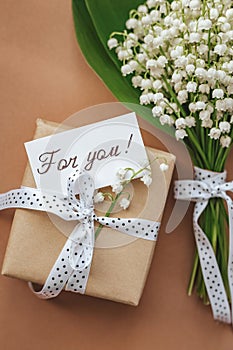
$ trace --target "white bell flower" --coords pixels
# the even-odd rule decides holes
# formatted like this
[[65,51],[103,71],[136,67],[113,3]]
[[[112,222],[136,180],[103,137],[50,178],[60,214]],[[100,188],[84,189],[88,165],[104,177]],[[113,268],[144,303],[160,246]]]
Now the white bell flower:
[[132,84],[135,88],[140,87],[141,87],[141,85],[142,77],[138,75],[139,76],[136,76],[132,77]]
[[107,44],[110,50],[118,46],[118,42],[116,38],[112,38],[108,40]]
[[231,127],[230,123],[226,121],[223,121],[219,123],[219,128],[221,131],[221,132],[225,133],[229,133],[231,129]]
[[144,14],[148,13],[148,7],[145,5],[140,5],[139,7],[138,5],[137,11],[140,13],[144,13]]
[[126,21],[126,28],[129,29],[135,29],[138,25],[139,24],[137,19],[133,18],[130,18],[130,19]]
[[152,81],[149,79],[142,79],[141,84],[141,88],[144,89],[150,89],[152,86]]
[[164,114],[159,118],[161,125],[168,125],[170,126],[174,124],[174,122],[173,118],[166,114]]
[[205,69],[200,67],[199,67],[197,68],[196,68],[195,72],[195,76],[199,78],[203,78],[203,79],[205,78],[207,73]]
[[209,120],[210,118],[211,113],[207,110],[203,110],[201,111],[200,111],[199,115],[199,119],[202,120]]
[[129,64],[126,64],[122,66],[121,69],[122,75],[125,76],[132,73],[133,71],[133,70]]
[[160,117],[163,113],[164,110],[163,109],[161,106],[155,106],[154,108],[153,106],[152,113],[154,117]]
[[127,170],[123,168],[120,168],[117,172],[117,178],[118,176],[120,180],[123,180],[124,179],[127,172]]
[[224,148],[228,148],[230,145],[232,141],[231,137],[227,136],[221,136],[220,141],[221,146]]
[[188,82],[187,86],[186,87],[187,91],[190,92],[196,92],[197,88],[197,83],[195,82]]
[[202,120],[201,127],[208,128],[212,128],[213,124],[213,121],[210,119],[204,119],[206,120]]
[[188,92],[185,90],[181,90],[178,92],[178,96],[177,97],[180,103],[182,104],[186,102],[187,102],[188,98]]
[[189,6],[192,10],[196,10],[200,9],[201,4],[200,1],[201,0],[191,0],[189,4]]
[[212,97],[215,98],[219,99],[223,99],[224,95],[224,91],[221,89],[214,89],[212,93]]
[[175,122],[175,125],[177,129],[182,129],[186,127],[186,123],[185,119],[181,117],[182,118],[178,118]]
[[201,92],[203,94],[209,94],[210,90],[210,88],[208,84],[201,84],[200,86],[199,84],[198,91]]
[[209,15],[211,20],[216,20],[218,18],[219,14],[218,10],[215,8],[211,8],[210,11],[210,15]]
[[196,121],[194,117],[190,116],[188,116],[185,118],[185,122],[188,128],[189,127],[190,128],[195,126],[196,125]]
[[164,163],[161,163],[160,166],[160,170],[163,172],[167,171],[169,168],[168,164]]
[[158,90],[162,88],[163,84],[161,80],[158,79],[154,81],[152,85],[155,90]]
[[227,48],[226,44],[217,44],[214,49],[214,52],[220,56],[223,56],[225,53],[227,49]]
[[112,191],[117,194],[119,194],[123,189],[123,187],[121,183],[119,182],[116,183],[111,186],[112,187]]
[[94,203],[100,203],[104,201],[104,194],[101,192],[97,192],[94,196]]
[[129,207],[130,203],[130,200],[126,198],[122,198],[119,203],[119,206],[124,210],[125,210]]
[[200,18],[198,22],[198,29],[201,30],[207,30],[211,29],[212,25],[212,21],[208,19],[206,19]]
[[233,21],[233,8],[231,8],[227,10],[226,13],[226,18],[231,21]]
[[147,105],[151,103],[150,95],[146,93],[145,93],[141,95],[140,98],[140,104],[143,105]]
[[189,64],[186,66],[186,70],[188,74],[190,74],[194,72],[195,70],[195,66],[193,64]]
[[189,38],[189,42],[192,43],[199,43],[201,39],[201,38],[200,34],[196,32],[192,32],[191,34],[190,32]]
[[151,185],[152,181],[152,177],[148,174],[147,173],[142,177],[139,179],[148,187]]
[[175,135],[177,140],[182,139],[184,139],[184,137],[188,136],[187,132],[183,129],[178,129],[180,130],[176,130]]
[[209,135],[211,139],[215,139],[215,140],[219,139],[221,134],[221,130],[215,127],[214,127],[210,129],[210,133],[207,135]]

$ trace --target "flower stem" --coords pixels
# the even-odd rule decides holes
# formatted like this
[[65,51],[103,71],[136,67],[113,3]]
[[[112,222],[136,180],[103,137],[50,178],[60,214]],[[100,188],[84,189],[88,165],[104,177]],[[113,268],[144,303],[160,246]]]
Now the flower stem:
[[195,151],[198,151],[199,154],[204,162],[205,162],[207,169],[210,169],[210,164],[207,158],[206,159],[206,155],[202,149],[197,138],[196,139],[196,134],[195,136],[192,130],[191,132],[190,128],[188,131],[187,129],[188,136],[189,136],[191,141],[194,146]]
[[211,200],[209,204],[212,212],[212,216],[215,220],[213,222],[212,234],[212,238],[211,240],[213,249],[216,255],[217,247],[217,239],[218,231],[219,213],[219,201],[216,201],[215,203],[215,207],[212,201]]
[[[117,202],[117,201],[119,198],[122,192],[118,194],[117,194],[115,198],[116,199],[113,199],[106,213],[105,212],[105,217],[109,217]],[[96,240],[101,231],[103,227],[102,223],[101,225],[100,223],[99,225],[95,232],[95,238]]]
[[187,292],[189,296],[191,296],[194,286],[196,278],[197,271],[199,260],[198,254],[196,250],[195,256],[192,272],[191,274]]

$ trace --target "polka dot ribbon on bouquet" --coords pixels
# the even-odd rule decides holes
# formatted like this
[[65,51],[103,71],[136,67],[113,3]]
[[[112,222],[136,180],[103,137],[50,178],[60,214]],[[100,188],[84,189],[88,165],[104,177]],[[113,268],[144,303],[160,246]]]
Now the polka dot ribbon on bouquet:
[[227,204],[229,215],[229,247],[228,270],[228,278],[231,298],[231,302],[233,302],[233,201],[226,193],[227,190],[233,192],[233,181],[229,182],[226,182],[226,170],[222,173],[218,173],[196,167],[194,167],[195,176],[195,180],[180,180],[175,182],[175,198],[183,200],[191,200],[196,202],[194,208],[193,221],[194,233],[204,280],[208,294],[212,309],[213,315],[215,319],[226,323],[231,323],[233,319],[232,314],[225,289],[214,251],[206,235],[201,228],[198,223],[200,216],[208,204],[209,199],[219,197],[224,199]]
[[[135,237],[155,241],[157,238],[158,231],[160,226],[159,222],[137,218],[121,218],[97,217],[94,211],[94,181],[90,175],[77,169],[68,179],[67,188],[67,197],[63,197],[43,192],[39,189],[29,188],[16,189],[0,195],[0,210],[11,208],[19,208],[43,211],[54,214],[67,221],[74,220],[77,224],[67,240],[64,246],[52,268],[42,289],[38,292],[34,291],[32,283],[28,283],[34,294],[43,299],[55,298],[63,289],[83,294],[85,291],[91,266],[95,241],[94,220],[100,224]],[[79,199],[76,198],[75,188],[78,188]]]

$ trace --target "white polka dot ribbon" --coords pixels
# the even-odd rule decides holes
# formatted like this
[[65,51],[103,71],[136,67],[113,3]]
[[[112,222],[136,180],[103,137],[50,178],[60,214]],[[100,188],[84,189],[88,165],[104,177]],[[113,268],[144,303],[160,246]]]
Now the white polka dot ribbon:
[[[16,189],[0,195],[0,210],[11,208],[19,208],[45,211],[56,215],[67,221],[74,220],[78,222],[73,231],[69,236],[61,252],[52,268],[48,277],[41,291],[35,292],[33,285],[29,283],[30,288],[39,298],[46,299],[55,297],[65,288],[66,290],[81,293],[85,293],[86,286],[90,270],[93,254],[95,238],[94,221],[123,233],[139,238],[156,241],[158,232],[160,226],[159,222],[138,218],[121,218],[97,217],[94,212],[94,204],[93,200],[95,187],[93,179],[86,173],[76,170],[68,180],[67,189],[67,197],[63,197],[43,192],[39,189],[29,188]],[[79,199],[76,198],[76,193],[79,193]]]
[[231,323],[233,319],[232,314],[223,282],[213,248],[206,235],[198,224],[199,217],[206,207],[208,203],[209,199],[219,197],[224,199],[227,204],[229,215],[229,247],[228,270],[228,278],[231,298],[231,302],[233,302],[233,200],[225,193],[229,191],[233,192],[233,181],[229,182],[226,182],[226,170],[222,173],[218,173],[194,167],[195,176],[195,180],[180,180],[175,182],[175,198],[183,200],[191,200],[196,202],[194,208],[193,221],[194,233],[199,256],[200,263],[214,318],[215,319],[227,323]]

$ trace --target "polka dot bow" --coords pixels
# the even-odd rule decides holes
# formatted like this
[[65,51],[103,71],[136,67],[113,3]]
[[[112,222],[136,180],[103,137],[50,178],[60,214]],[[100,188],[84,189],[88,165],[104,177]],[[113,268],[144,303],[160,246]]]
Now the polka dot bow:
[[233,181],[229,182],[226,182],[226,172],[218,173],[194,167],[195,176],[195,180],[180,180],[175,182],[175,198],[185,200],[191,200],[196,202],[194,208],[193,221],[194,233],[197,247],[204,280],[208,294],[212,309],[214,318],[226,323],[231,323],[233,319],[223,281],[213,249],[206,235],[201,228],[198,223],[200,216],[208,204],[209,199],[219,197],[226,200],[229,214],[229,249],[228,272],[228,279],[230,288],[231,300],[233,300],[233,203],[231,198],[226,193],[226,191],[233,191]]
[[[123,233],[139,238],[155,241],[159,230],[160,223],[139,218],[121,218],[99,217],[94,213],[94,182],[91,176],[84,172],[77,170],[68,178],[67,189],[67,197],[63,197],[43,192],[39,189],[25,188],[10,191],[0,195],[0,210],[8,208],[20,208],[44,211],[54,214],[67,221],[74,220],[78,222],[71,234],[69,236],[61,252],[52,268],[48,277],[41,291],[35,292],[32,284],[29,283],[31,289],[39,298],[46,299],[56,297],[63,289],[74,292],[85,293],[86,285],[90,271],[94,248],[95,236],[94,221]],[[79,199],[77,199],[76,193],[79,193]]]

